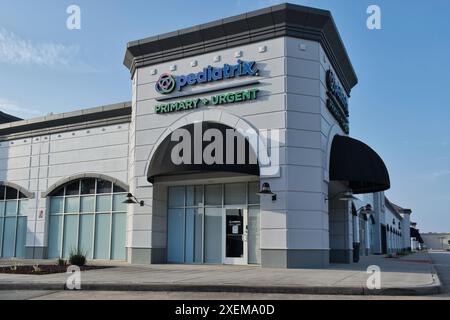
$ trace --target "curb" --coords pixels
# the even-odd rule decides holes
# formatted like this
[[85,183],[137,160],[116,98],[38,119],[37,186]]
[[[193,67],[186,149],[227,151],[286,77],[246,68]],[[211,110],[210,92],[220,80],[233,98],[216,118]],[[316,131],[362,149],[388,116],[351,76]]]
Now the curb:
[[[362,287],[324,287],[304,286],[300,287],[286,286],[256,286],[236,285],[224,284],[218,285],[174,284],[166,284],[118,283],[82,283],[81,290],[88,291],[150,291],[191,292],[234,292],[257,293],[305,294],[324,295],[366,295],[389,296],[397,295],[406,296],[412,296],[433,295],[441,293],[441,284],[438,279],[432,284],[427,286],[415,287],[376,289],[372,290]],[[64,284],[60,283],[14,283],[0,283],[0,290],[49,290],[53,291],[68,290]]]
[[[446,292],[444,284],[441,282],[436,269],[433,262],[431,264],[432,275],[433,281],[436,286],[439,286],[439,293],[444,293]],[[428,251],[427,254],[430,260],[432,261],[432,260],[430,255]]]

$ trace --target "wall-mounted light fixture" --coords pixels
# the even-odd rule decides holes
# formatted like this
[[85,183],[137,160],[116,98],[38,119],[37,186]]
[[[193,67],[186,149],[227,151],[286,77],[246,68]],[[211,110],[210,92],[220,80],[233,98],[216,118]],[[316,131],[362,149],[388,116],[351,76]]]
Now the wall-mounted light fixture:
[[272,201],[276,201],[277,197],[277,195],[271,191],[270,184],[266,182],[264,183],[263,184],[261,190],[256,194],[260,196],[268,195],[272,196]]
[[361,211],[361,213],[368,214],[370,214],[372,212],[372,208],[371,204],[365,204],[367,205],[363,206],[357,210],[357,212]]
[[369,203],[365,205],[356,210],[353,214],[356,216],[358,216],[358,213],[361,213],[361,215],[363,218],[363,219],[367,221],[371,215],[372,211],[372,207]]
[[132,193],[128,193],[127,195],[127,199],[122,202],[122,203],[127,204],[139,204],[141,207],[144,206],[144,201],[142,200],[139,201]]

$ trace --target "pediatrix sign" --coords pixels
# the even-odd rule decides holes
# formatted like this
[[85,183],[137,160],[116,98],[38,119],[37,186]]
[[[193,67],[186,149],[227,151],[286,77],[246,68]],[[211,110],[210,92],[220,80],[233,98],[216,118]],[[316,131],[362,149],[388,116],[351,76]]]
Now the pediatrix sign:
[[180,91],[185,87],[204,83],[245,76],[257,76],[258,72],[255,61],[245,62],[247,61],[237,60],[237,65],[232,65],[224,64],[224,66],[220,68],[209,66],[197,73],[191,73],[187,75],[176,76],[166,73],[161,74],[155,86],[156,91],[162,94],[170,94],[175,90]]

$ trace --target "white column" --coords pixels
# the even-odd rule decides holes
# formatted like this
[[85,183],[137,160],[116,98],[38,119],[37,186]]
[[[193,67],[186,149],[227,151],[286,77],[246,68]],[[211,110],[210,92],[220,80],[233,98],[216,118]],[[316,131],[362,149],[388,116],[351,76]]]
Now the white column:
[[366,245],[368,253],[371,253],[370,249],[371,247],[371,238],[370,240],[371,234],[371,222],[369,218],[368,218],[366,222],[366,233],[365,231],[366,237]]

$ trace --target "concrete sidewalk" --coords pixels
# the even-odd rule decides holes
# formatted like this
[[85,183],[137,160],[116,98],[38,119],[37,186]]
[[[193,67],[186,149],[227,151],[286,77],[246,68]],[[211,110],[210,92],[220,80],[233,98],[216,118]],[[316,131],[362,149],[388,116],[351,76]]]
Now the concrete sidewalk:
[[[335,264],[326,269],[270,269],[253,266],[195,265],[139,265],[117,264],[112,268],[82,272],[81,277],[81,290],[118,291],[175,291],[232,292],[280,293],[312,294],[383,295],[428,295],[441,293],[441,285],[427,253],[418,253],[399,259],[388,259],[381,256],[362,257],[361,263],[351,265]],[[35,275],[18,275],[0,274],[0,290],[64,290],[68,274]],[[366,272],[368,265],[378,265],[381,270],[381,290],[369,290],[365,284],[370,275]],[[111,263],[94,262],[93,264],[111,265]],[[9,261],[1,261],[0,265],[8,265]],[[36,261],[21,261],[28,264]]]

